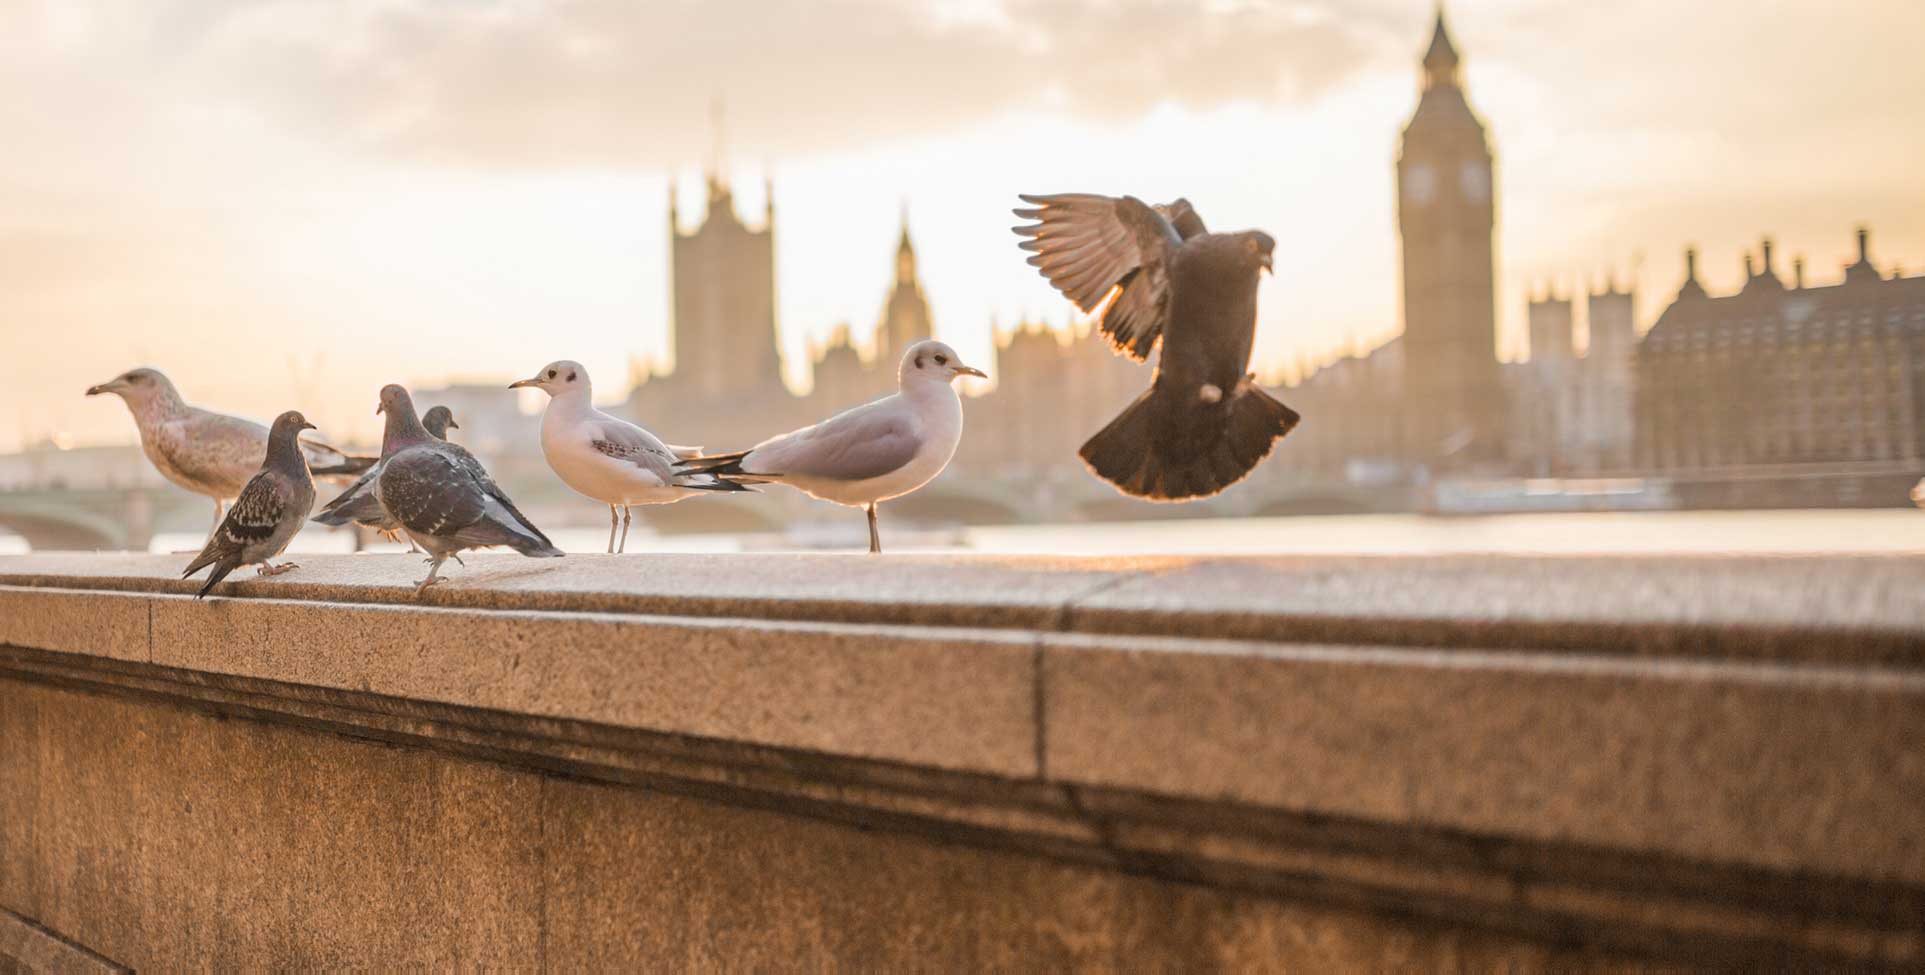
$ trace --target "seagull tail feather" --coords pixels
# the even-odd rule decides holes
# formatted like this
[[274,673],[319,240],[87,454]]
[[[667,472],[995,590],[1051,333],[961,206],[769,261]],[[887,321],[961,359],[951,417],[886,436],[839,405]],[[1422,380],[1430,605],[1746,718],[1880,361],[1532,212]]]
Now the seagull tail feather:
[[1182,501],[1214,496],[1243,478],[1269,453],[1275,440],[1291,432],[1301,417],[1247,379],[1239,384],[1227,409],[1212,403],[1178,402],[1176,392],[1151,388],[1081,447],[1079,454],[1091,471],[1127,495],[1154,501]]
[[750,451],[739,451],[731,453],[691,457],[680,461],[675,465],[679,474],[740,475],[749,475],[740,465]]

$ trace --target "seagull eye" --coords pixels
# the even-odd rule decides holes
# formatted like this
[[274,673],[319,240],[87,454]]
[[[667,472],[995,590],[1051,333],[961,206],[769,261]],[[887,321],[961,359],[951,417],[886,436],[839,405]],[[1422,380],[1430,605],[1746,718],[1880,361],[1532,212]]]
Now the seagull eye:
[[571,371],[567,377],[567,381],[572,383],[572,382],[576,381],[577,375],[576,373]]
[[935,364],[939,365],[943,365],[947,364],[947,356],[939,354],[934,357]]
[[546,378],[551,379],[551,380],[557,377],[557,370],[549,369],[546,374]]

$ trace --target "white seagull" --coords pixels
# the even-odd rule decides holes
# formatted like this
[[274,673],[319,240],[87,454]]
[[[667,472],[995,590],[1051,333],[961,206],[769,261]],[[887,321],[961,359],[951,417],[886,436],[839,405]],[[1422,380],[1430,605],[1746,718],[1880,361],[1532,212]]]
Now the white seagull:
[[[165,374],[150,368],[137,368],[86,390],[88,397],[108,393],[121,397],[135,420],[146,457],[170,482],[215,500],[214,529],[220,528],[226,502],[238,497],[249,480],[259,471],[269,443],[269,429],[260,423],[188,405]],[[301,452],[315,477],[356,475],[373,466],[377,458],[352,456],[324,443],[300,439]]]
[[[535,376],[512,383],[509,388],[535,387],[551,396],[542,419],[540,442],[546,461],[566,485],[577,492],[609,506],[611,522],[608,553],[624,551],[633,505],[670,503],[703,491],[745,491],[751,488],[708,474],[676,470],[675,462],[700,455],[700,448],[668,445],[645,428],[602,412],[593,406],[591,380],[585,368],[573,360],[559,360],[547,365]],[[616,543],[617,509],[621,531],[620,548]]]
[[962,402],[951,382],[959,376],[986,377],[981,370],[963,364],[950,345],[926,339],[907,348],[899,368],[899,391],[816,424],[763,442],[746,451],[693,458],[679,465],[684,469],[746,483],[769,481],[790,485],[815,498],[847,506],[866,508],[872,554],[881,552],[877,520],[877,504],[915,491],[944,471],[959,444],[963,423]]

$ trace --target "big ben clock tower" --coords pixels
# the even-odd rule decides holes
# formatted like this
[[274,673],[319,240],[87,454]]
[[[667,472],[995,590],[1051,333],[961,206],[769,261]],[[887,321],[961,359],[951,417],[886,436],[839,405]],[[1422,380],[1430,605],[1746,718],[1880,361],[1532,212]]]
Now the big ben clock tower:
[[1403,267],[1403,396],[1406,419],[1406,444],[1412,459],[1436,470],[1461,469],[1502,459],[1508,402],[1496,357],[1494,298],[1494,198],[1493,159],[1483,126],[1466,100],[1460,73],[1460,59],[1447,32],[1440,7],[1431,41],[1422,62],[1423,84],[1419,105],[1404,131],[1398,164],[1398,211]]

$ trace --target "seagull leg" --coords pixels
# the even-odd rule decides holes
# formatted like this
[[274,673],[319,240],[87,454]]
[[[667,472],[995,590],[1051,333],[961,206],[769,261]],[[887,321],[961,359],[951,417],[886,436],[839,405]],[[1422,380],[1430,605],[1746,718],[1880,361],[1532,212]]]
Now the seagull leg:
[[428,587],[442,581],[438,576],[439,569],[446,556],[434,556],[427,560],[430,567],[429,575],[424,579],[417,582],[416,595],[420,596]]
[[275,576],[297,568],[298,564],[289,561],[276,565],[263,561],[257,573],[257,577],[266,577]]
[[615,554],[616,529],[618,520],[616,506],[612,504],[609,507],[611,523],[610,532],[607,548],[607,554]]
[[620,542],[616,552],[619,554],[625,552],[626,537],[628,533],[632,514],[628,505],[622,505],[622,528]]
[[869,551],[873,554],[878,554],[882,551],[879,537],[877,503],[872,502],[866,506],[870,543]]
[[207,537],[211,539],[218,530],[223,519],[224,515],[224,505],[222,499],[215,497],[214,502],[215,512],[213,524]]

